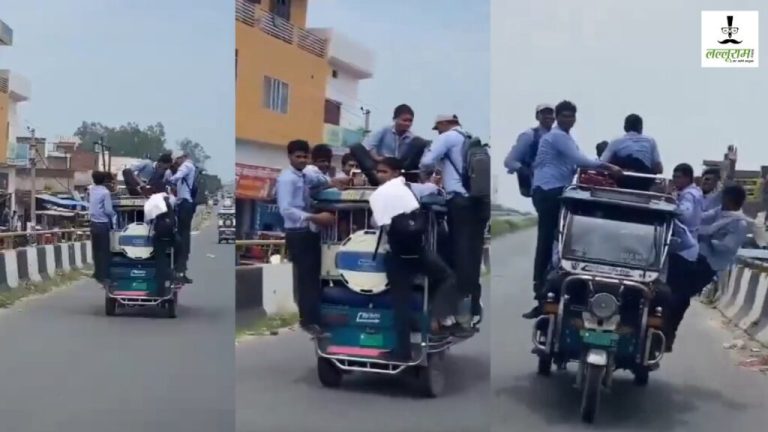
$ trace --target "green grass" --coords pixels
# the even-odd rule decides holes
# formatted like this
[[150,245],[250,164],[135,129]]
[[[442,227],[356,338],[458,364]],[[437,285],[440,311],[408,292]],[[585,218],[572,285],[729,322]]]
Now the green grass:
[[491,221],[491,237],[497,237],[535,226],[538,223],[536,217],[527,217],[529,218],[517,219],[495,219]]
[[283,329],[294,325],[298,323],[299,317],[297,313],[292,313],[290,314],[278,314],[270,316],[266,316],[258,321],[252,326],[249,328],[238,330],[236,337],[238,339],[254,336],[261,336],[276,335],[280,329]]
[[21,282],[19,287],[5,292],[0,292],[0,308],[7,308],[19,301],[27,297],[47,294],[58,288],[70,285],[87,276],[93,271],[89,268],[74,270],[67,272],[59,272],[51,279],[40,282],[33,282],[27,281]]

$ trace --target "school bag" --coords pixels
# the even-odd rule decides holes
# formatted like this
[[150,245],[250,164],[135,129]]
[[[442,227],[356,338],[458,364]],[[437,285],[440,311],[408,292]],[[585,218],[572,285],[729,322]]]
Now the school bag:
[[460,176],[463,185],[469,196],[474,198],[489,199],[492,193],[491,178],[491,158],[488,144],[484,144],[480,139],[462,131],[458,130],[453,130],[461,135],[464,139],[462,146],[463,170],[459,170],[456,164],[448,154],[446,158],[453,168]]
[[525,160],[519,163],[529,169],[527,173],[522,173],[518,171],[516,176],[518,181],[519,189],[522,196],[529,198],[532,196],[532,181],[533,171],[532,166],[537,154],[540,140],[543,136],[541,132],[538,128],[532,128],[534,136],[531,144],[529,153]]

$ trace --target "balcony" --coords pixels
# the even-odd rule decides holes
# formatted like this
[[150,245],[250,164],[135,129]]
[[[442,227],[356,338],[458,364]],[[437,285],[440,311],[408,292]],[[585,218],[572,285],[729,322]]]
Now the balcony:
[[13,30],[6,24],[0,19],[0,46],[9,46],[13,44]]
[[341,151],[346,152],[347,148],[354,144],[362,143],[364,137],[364,133],[362,129],[354,130],[345,128],[335,125],[326,123],[324,126],[324,142],[333,148],[336,152]]
[[320,58],[326,58],[328,45],[326,40],[302,28],[298,27],[289,21],[275,15],[245,0],[236,0],[236,21],[257,29],[268,35],[291,45],[296,46],[300,49],[310,54]]
[[327,41],[327,48],[329,64],[335,69],[341,70],[358,80],[368,79],[372,78],[375,66],[375,56],[372,51],[352,38],[345,35],[331,28],[312,28],[307,31]]
[[7,70],[0,70],[0,93],[8,94],[10,98],[13,102],[23,102],[29,100],[30,94],[30,84],[28,79],[21,75]]

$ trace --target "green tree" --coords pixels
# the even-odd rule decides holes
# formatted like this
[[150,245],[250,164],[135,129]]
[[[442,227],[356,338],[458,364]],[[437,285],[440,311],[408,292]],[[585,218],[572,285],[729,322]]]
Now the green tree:
[[103,137],[105,145],[110,147],[112,156],[123,156],[141,158],[148,156],[153,159],[166,150],[165,146],[166,142],[165,128],[161,122],[142,128],[139,124],[131,122],[115,127],[108,126],[98,122],[83,122],[76,130],[74,134],[80,139],[85,149],[100,151],[100,149],[94,149],[94,142]]
[[177,147],[181,150],[188,154],[190,158],[196,166],[204,167],[206,163],[211,157],[207,153],[204,148],[201,144],[188,138],[184,138],[177,143]]

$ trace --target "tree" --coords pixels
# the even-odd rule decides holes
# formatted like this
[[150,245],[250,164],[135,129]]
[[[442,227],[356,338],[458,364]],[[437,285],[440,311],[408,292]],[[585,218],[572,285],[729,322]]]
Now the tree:
[[188,154],[190,158],[196,166],[204,167],[206,163],[211,157],[207,153],[204,148],[201,144],[188,138],[184,138],[177,143],[178,148]]
[[77,129],[74,134],[80,139],[85,149],[98,151],[102,149],[94,149],[94,142],[103,137],[105,145],[110,147],[112,156],[123,156],[141,158],[148,156],[153,159],[165,151],[166,138],[163,124],[159,122],[142,128],[136,123],[130,122],[115,128],[98,122],[84,122]]

